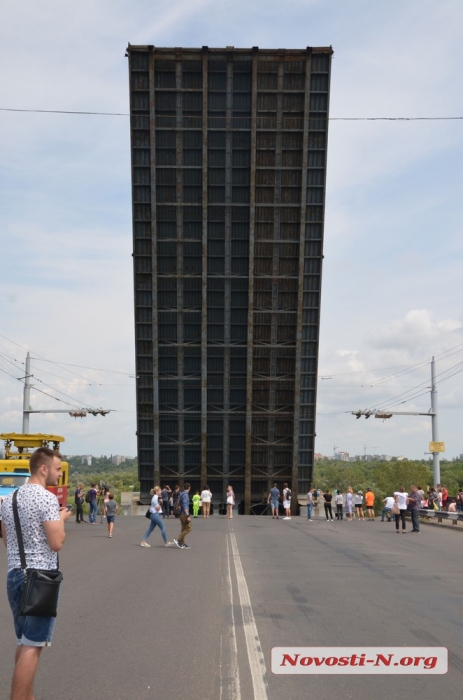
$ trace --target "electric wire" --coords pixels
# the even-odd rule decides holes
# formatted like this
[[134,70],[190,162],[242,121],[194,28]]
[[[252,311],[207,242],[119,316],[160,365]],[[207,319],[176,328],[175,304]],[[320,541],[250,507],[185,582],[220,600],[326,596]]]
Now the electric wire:
[[[408,402],[428,393],[430,388],[429,383],[429,378],[412,388],[378,404],[374,408],[370,407],[368,410],[382,412],[386,412],[394,407]],[[463,371],[463,362],[459,362],[451,367],[438,373],[435,377],[435,384],[437,385],[442,383],[448,379]],[[444,375],[458,367],[462,368],[446,377]],[[421,387],[428,385],[426,391],[421,391]],[[436,381],[438,377],[442,378],[438,381]],[[404,400],[397,401],[402,398]]]
[[[75,367],[97,371],[106,372],[116,374],[120,374],[124,376],[132,377],[136,372],[125,372],[113,370],[103,369],[85,366],[69,363],[62,363],[48,359],[38,353],[31,351],[31,349],[22,345],[0,333],[0,337],[28,352],[33,352],[37,357],[32,358],[36,361],[41,361],[48,362],[62,368],[69,366],[70,367]],[[77,373],[73,373],[75,374],[83,379],[88,379],[85,377]],[[73,372],[70,370],[64,370],[66,371]]]
[[[103,387],[133,387],[133,384],[105,384],[98,382],[93,382],[83,377],[84,381],[78,382],[73,381],[81,386],[96,387],[94,386]],[[4,353],[0,352],[0,362],[2,361],[7,362],[15,367],[18,365],[24,366],[25,362],[16,359],[16,358],[9,356]],[[70,381],[70,378],[60,375],[58,375],[45,369],[41,368],[38,371],[63,380],[64,381]],[[34,374],[33,376],[38,381],[42,381]],[[47,385],[55,391],[60,391],[48,385]],[[80,376],[76,372],[76,376]]]
[[[429,117],[328,117],[328,121],[420,121],[446,121],[463,120],[463,116],[448,116],[437,117],[431,116]],[[129,117],[131,113],[121,113],[74,110],[54,110],[34,109],[6,108],[0,107],[0,111],[9,112],[34,113],[57,114],[82,115],[103,116],[118,116]],[[215,119],[226,119],[226,117],[208,117]],[[324,119],[323,115],[315,117],[318,119]],[[291,119],[300,119],[300,117],[294,117]],[[239,117],[242,118],[250,118],[248,117]],[[196,119],[199,117],[192,117]]]
[[19,380],[20,382],[20,378],[15,376],[6,370],[0,367],[0,371],[4,372],[6,374],[16,380]]

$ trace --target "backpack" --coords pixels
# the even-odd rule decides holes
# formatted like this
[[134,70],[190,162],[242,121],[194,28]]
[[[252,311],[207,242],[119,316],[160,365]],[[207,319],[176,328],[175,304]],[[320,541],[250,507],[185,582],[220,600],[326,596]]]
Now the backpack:
[[89,489],[86,494],[85,497],[85,502],[89,504],[93,501],[93,489]]
[[180,517],[182,510],[181,498],[181,494],[179,494],[179,496],[175,502],[173,508],[173,513],[176,518]]
[[286,491],[286,500],[291,501],[291,491],[288,487],[285,491]]

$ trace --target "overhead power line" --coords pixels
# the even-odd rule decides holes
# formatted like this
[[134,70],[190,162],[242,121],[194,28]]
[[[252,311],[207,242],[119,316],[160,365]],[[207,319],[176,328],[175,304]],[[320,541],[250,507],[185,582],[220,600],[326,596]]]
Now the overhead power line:
[[59,110],[26,109],[8,108],[0,108],[0,111],[14,112],[35,113],[62,114],[87,115],[112,116],[122,116],[126,117],[131,115],[128,113],[117,113],[105,112],[83,111]]
[[[463,120],[463,116],[435,117],[430,117],[328,117],[328,121],[431,121],[454,120]],[[129,117],[130,113],[119,113],[91,111],[57,110],[31,109],[4,108],[0,107],[0,111],[11,112],[36,113],[55,114],[89,115],[96,116],[120,116]],[[321,115],[316,118],[323,118]]]

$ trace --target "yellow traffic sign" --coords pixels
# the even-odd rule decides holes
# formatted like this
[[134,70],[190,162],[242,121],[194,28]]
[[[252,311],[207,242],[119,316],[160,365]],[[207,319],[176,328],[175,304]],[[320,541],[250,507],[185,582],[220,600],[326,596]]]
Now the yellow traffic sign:
[[429,445],[429,451],[432,453],[436,453],[445,452],[445,442],[440,442],[434,441],[436,442],[430,442]]

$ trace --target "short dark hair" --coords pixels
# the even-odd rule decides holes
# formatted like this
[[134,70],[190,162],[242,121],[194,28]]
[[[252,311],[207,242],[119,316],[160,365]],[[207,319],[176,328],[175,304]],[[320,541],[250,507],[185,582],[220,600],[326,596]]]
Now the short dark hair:
[[29,466],[31,474],[36,474],[43,463],[48,467],[50,467],[52,463],[53,458],[57,457],[58,459],[62,460],[62,455],[58,452],[51,449],[47,447],[41,447],[34,451],[30,457]]
[[186,490],[190,488],[191,486],[189,482],[185,482],[184,485],[184,490]]

